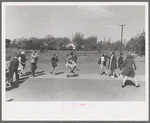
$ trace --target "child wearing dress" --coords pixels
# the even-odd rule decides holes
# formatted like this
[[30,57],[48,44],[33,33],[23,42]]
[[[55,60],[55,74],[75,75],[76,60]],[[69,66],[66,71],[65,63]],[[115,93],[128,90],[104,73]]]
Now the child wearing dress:
[[50,59],[52,62],[52,67],[53,67],[50,73],[53,74],[53,72],[56,76],[56,72],[58,59],[57,53],[55,53],[53,57]]
[[20,77],[23,73],[23,69],[24,71],[23,66],[21,60],[21,54],[19,54],[18,57],[19,64],[18,69],[18,73]]
[[108,68],[109,68],[111,72],[110,77],[112,78],[117,77],[115,73],[115,69],[117,69],[117,59],[115,55],[115,51],[111,52],[110,53],[109,59]]
[[119,76],[123,76],[124,74],[125,77],[122,84],[122,87],[125,87],[125,82],[129,76],[130,77],[132,78],[134,83],[136,87],[140,87],[139,83],[138,85],[136,78],[135,80],[135,71],[137,68],[135,63],[134,56],[132,53],[128,53],[127,58],[125,60],[124,64],[124,68],[122,72],[122,75]]

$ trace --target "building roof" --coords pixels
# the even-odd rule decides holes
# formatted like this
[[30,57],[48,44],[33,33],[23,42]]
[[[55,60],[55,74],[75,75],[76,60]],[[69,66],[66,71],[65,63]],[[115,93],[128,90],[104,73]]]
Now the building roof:
[[73,42],[74,41],[70,41],[67,43],[63,45],[66,46],[71,43],[73,43],[76,47],[77,45],[77,43]]

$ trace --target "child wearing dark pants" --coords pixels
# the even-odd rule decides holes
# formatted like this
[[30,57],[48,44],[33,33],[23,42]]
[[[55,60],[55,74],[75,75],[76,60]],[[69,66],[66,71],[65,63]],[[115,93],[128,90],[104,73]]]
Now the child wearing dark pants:
[[106,66],[106,63],[107,59],[105,55],[103,54],[102,53],[100,59],[98,63],[100,66],[100,73],[102,76],[104,72],[106,76],[108,74]]
[[52,61],[52,67],[53,67],[50,73],[53,74],[53,72],[56,76],[56,72],[58,59],[57,53],[55,54],[54,55],[50,60]]
[[33,53],[31,55],[31,76],[34,77],[35,77],[36,64],[36,58],[37,60],[36,52],[34,50]]

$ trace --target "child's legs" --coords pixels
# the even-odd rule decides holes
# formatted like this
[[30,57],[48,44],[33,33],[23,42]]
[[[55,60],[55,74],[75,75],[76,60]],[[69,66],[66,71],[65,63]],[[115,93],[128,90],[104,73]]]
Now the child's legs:
[[100,72],[104,71],[103,70],[103,64],[101,64]]
[[114,76],[114,68],[111,68],[111,75]]
[[10,82],[9,81],[9,73],[6,73],[6,83]]
[[100,71],[102,74],[104,67],[103,63],[101,63]]
[[133,82],[134,82],[136,86],[138,86],[137,79],[136,81],[135,77],[133,77]]
[[123,81],[122,85],[124,85],[126,80],[127,80],[128,77],[126,75]]
[[78,70],[76,66],[74,66],[74,71],[75,69]]
[[24,69],[23,65],[20,71],[20,73],[23,73]]
[[101,74],[102,65],[101,67],[101,63],[99,67],[100,67],[99,70]]
[[106,66],[104,66],[104,70],[106,73],[107,75],[108,73]]
[[52,69],[51,71],[52,73],[55,69],[55,66],[52,65]]
[[73,72],[76,68],[76,67],[75,65],[72,70]]
[[67,74],[68,76],[72,70],[69,66],[69,70]]
[[23,64],[22,62],[21,66],[22,64],[22,69],[24,72],[25,67],[25,63]]
[[53,70],[53,72],[56,72],[57,67],[54,67]]

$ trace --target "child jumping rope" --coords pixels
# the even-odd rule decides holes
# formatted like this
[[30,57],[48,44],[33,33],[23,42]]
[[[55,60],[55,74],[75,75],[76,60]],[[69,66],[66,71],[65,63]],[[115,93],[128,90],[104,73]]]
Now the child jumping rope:
[[66,67],[70,68],[69,69],[68,74],[67,72],[67,76],[68,78],[71,71],[74,75],[75,74],[74,71],[75,67],[76,69],[76,64],[73,60],[73,54],[75,53],[71,52],[67,60]]

